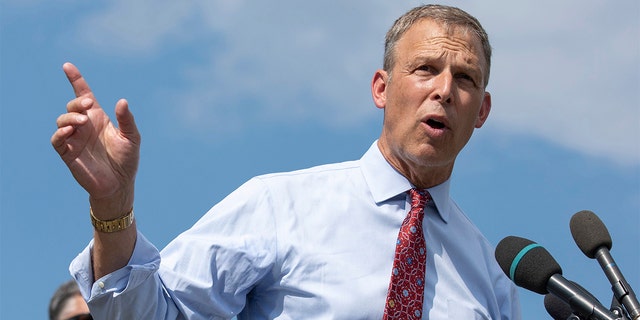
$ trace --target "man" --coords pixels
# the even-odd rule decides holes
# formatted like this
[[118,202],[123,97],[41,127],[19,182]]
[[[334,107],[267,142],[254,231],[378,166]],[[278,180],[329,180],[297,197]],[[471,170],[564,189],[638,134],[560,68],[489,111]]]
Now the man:
[[51,298],[49,306],[49,320],[90,320],[93,318],[89,313],[89,309],[85,301],[81,295],[75,280],[69,280],[61,285],[56,291]]
[[449,197],[449,181],[456,158],[476,128],[481,128],[490,113],[491,97],[485,89],[488,82],[491,50],[486,33],[475,18],[456,8],[429,5],[416,8],[399,18],[386,35],[384,69],[375,72],[371,85],[374,104],[385,112],[381,136],[360,160],[321,166],[299,171],[254,177],[215,206],[190,229],[176,238],[160,254],[136,229],[133,213],[134,183],[139,157],[140,136],[125,99],[116,104],[117,129],[101,109],[84,79],[72,64],[63,65],[77,97],[67,104],[67,113],[60,116],[51,142],[80,184],[89,192],[95,240],[70,266],[94,315],[110,318],[136,318],[249,319],[520,319],[515,287],[496,265],[490,244]]

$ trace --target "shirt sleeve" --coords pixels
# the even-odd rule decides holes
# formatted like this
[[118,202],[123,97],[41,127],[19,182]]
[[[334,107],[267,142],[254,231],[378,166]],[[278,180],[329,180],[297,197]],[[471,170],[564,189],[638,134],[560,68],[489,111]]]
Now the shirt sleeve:
[[164,288],[157,272],[161,261],[159,252],[139,231],[132,256],[127,266],[113,272],[99,279],[94,282],[91,261],[91,255],[93,247],[93,239],[89,244],[72,262],[70,266],[70,272],[77,282],[81,292],[92,313],[101,315],[101,318],[110,319],[178,319],[182,318],[171,298]]
[[275,284],[273,269],[276,257],[276,240],[272,198],[269,186],[260,179],[254,178],[241,186],[213,207],[190,228],[168,244],[161,252],[162,262],[158,272],[166,289],[173,298],[177,306],[187,319],[230,319],[244,311],[251,291],[251,304],[260,304],[261,292]]
[[198,221],[194,226],[177,237],[160,252],[139,231],[131,259],[126,266],[93,282],[91,259],[93,240],[70,265],[70,272],[77,282],[92,313],[106,319],[230,319],[243,311],[249,292],[260,282],[269,281],[275,257],[274,223],[269,189],[260,179],[252,179],[217,204]]

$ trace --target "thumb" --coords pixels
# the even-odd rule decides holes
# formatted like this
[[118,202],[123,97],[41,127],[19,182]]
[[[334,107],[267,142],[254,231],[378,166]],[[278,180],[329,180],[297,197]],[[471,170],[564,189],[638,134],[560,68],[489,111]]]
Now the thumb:
[[129,111],[128,103],[126,99],[120,99],[116,104],[115,110],[116,118],[118,125],[119,129],[124,136],[131,140],[138,141],[139,139],[139,133],[134,118],[133,114]]

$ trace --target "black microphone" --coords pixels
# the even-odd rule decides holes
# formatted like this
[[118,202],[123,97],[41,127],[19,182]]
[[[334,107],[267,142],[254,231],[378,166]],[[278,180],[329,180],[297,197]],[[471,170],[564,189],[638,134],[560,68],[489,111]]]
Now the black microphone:
[[583,318],[581,318],[573,313],[573,311],[570,306],[559,298],[552,294],[546,294],[544,298],[544,305],[547,312],[551,315],[554,320],[586,320]]
[[583,253],[588,257],[592,259],[597,259],[612,286],[612,290],[617,301],[622,304],[632,319],[640,319],[640,305],[631,287],[623,276],[613,258],[610,254],[612,243],[611,237],[606,227],[596,214],[590,211],[584,210],[574,214],[570,221],[570,229],[575,242]]
[[586,318],[591,317],[602,320],[613,320],[620,319],[594,299],[582,292],[583,290],[577,287],[562,276],[562,269],[548,251],[538,244],[528,239],[512,236],[508,236],[499,242],[496,247],[495,254],[496,259],[505,274],[517,285],[540,294],[551,293],[570,305],[571,309],[579,315]]

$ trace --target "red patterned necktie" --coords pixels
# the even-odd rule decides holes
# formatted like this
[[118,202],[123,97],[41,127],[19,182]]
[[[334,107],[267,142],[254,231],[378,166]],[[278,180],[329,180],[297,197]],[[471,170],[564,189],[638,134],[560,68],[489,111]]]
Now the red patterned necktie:
[[411,197],[411,210],[402,223],[398,236],[394,261],[386,302],[383,319],[387,320],[396,319],[422,319],[422,315],[426,262],[426,245],[422,225],[425,204],[432,199],[426,190],[410,189],[409,193]]

